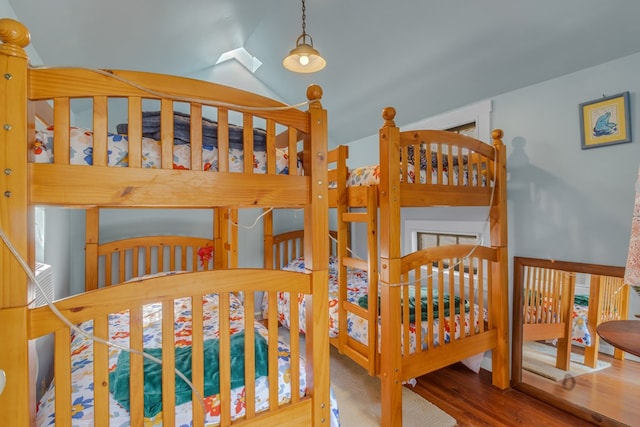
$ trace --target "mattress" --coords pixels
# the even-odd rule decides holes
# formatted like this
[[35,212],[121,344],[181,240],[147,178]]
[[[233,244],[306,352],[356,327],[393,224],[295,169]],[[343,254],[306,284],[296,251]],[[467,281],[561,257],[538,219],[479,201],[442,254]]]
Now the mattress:
[[[93,426],[93,404],[92,341],[83,334],[74,333],[71,342],[72,364],[72,418],[74,427]],[[177,350],[191,345],[191,308],[190,299],[175,300],[175,345]],[[162,347],[160,342],[162,322],[161,314],[162,304],[148,304],[143,309],[144,321],[144,349]],[[290,401],[292,393],[288,379],[290,375],[290,354],[288,345],[279,339],[278,353],[279,403]],[[203,297],[204,311],[204,331],[205,339],[215,338],[219,337],[218,306],[218,294],[211,294]],[[109,316],[109,335],[112,342],[126,347],[129,343],[129,316],[127,311]],[[55,426],[55,417],[54,380],[38,404],[36,426]],[[244,332],[244,322],[243,307],[239,299],[231,295],[230,332],[235,335]],[[117,401],[112,392],[110,396],[111,426],[130,426],[129,414],[123,405]],[[268,410],[269,393],[267,376],[256,377],[256,411]],[[206,423],[219,424],[220,402],[217,394],[204,397]],[[244,385],[232,389],[231,409],[232,419],[242,417],[245,411],[244,398]],[[177,426],[190,426],[192,401],[176,405],[175,417]],[[110,347],[109,358],[110,373],[114,373],[121,350],[115,347]],[[337,403],[331,391],[331,426],[339,426]],[[306,388],[305,362],[300,364],[300,387],[297,391],[301,397],[305,394]],[[145,426],[162,426],[162,412],[145,419]],[[266,338],[268,333],[264,326],[256,322],[254,328],[257,333]],[[85,322],[78,326],[91,335],[93,327],[91,322]]]
[[[70,165],[93,165],[93,132],[89,129],[71,126],[70,131]],[[108,133],[107,137],[108,149],[108,166],[129,167],[128,148],[129,141],[127,135]],[[32,152],[36,163],[53,163],[54,131],[53,126],[37,131],[33,145]],[[161,168],[161,145],[159,140],[148,137],[142,137],[142,168]],[[191,169],[191,144],[177,138],[174,142],[173,159],[173,169]],[[202,154],[203,171],[218,171],[218,149],[217,145],[203,143]],[[244,172],[244,154],[241,144],[230,144],[229,153],[229,172]],[[287,148],[276,148],[276,170],[278,174],[289,174],[289,157]],[[266,173],[267,167],[267,157],[265,149],[258,146],[254,152],[254,173]],[[302,176],[302,165],[299,159],[297,174]]]

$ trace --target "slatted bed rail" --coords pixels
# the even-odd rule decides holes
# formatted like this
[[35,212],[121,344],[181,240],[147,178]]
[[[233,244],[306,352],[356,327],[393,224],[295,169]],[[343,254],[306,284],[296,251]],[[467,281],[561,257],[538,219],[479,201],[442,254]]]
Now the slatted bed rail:
[[215,241],[211,239],[188,236],[145,236],[136,238],[123,239],[98,245],[98,265],[103,267],[99,270],[97,278],[104,280],[100,286],[109,286],[120,283],[133,278],[160,272],[173,271],[200,271],[213,269],[213,254]]
[[398,293],[391,298],[397,298],[396,326],[391,329],[401,329],[402,378],[407,380],[493,348],[496,344],[496,325],[499,314],[492,305],[499,290],[492,287],[493,268],[497,260],[497,251],[490,247],[467,245],[446,245],[418,251],[402,257],[401,286],[389,285]]
[[492,147],[475,139],[454,132],[435,130],[400,131],[400,159],[407,159],[408,167],[402,169],[402,181],[406,183],[414,182],[417,184],[430,185],[436,184],[443,185],[479,187],[486,187],[490,186],[493,174],[493,165],[495,153]]
[[[590,367],[595,367],[598,359],[599,339],[596,330],[597,325],[608,320],[624,319],[628,316],[629,286],[624,285],[624,269],[620,267],[562,261],[520,257],[514,257],[514,322],[517,326],[516,335],[521,342],[532,341],[545,341],[554,342],[557,349],[555,367],[569,371],[573,344],[584,347],[584,364]],[[577,295],[577,288],[588,287],[588,293]],[[614,356],[620,360],[624,357],[623,352],[615,350]]]
[[[142,377],[147,366],[156,364],[135,353],[124,359],[120,355],[117,362],[129,365],[124,373],[130,376],[130,425],[143,425],[149,403],[143,404],[143,383],[146,389],[161,379],[162,395],[162,411],[154,418],[162,421],[163,425],[174,425],[178,401],[166,396],[184,395],[185,385],[176,375],[175,368],[182,369],[197,391],[189,397],[194,425],[204,425],[205,413],[219,411],[221,425],[230,425],[237,416],[233,410],[236,400],[232,393],[231,378],[237,385],[238,349],[244,348],[243,366],[245,387],[243,420],[263,425],[269,422],[269,411],[290,406],[289,417],[308,426],[310,412],[302,408],[310,403],[301,393],[291,392],[287,401],[278,398],[278,390],[290,385],[292,390],[297,390],[307,381],[300,360],[300,344],[297,334],[289,336],[291,369],[284,384],[278,374],[278,351],[270,350],[263,362],[257,362],[254,354],[265,350],[278,348],[278,328],[260,329],[266,334],[265,343],[247,332],[255,330],[253,299],[248,297],[239,307],[234,295],[242,291],[249,293],[262,289],[276,289],[304,294],[310,291],[310,276],[291,272],[253,270],[240,281],[234,270],[182,274],[175,274],[118,285],[100,291],[100,298],[96,300],[90,292],[58,302],[56,306],[69,321],[99,338],[112,341],[123,336],[130,337],[122,345],[146,352],[162,361],[155,371],[157,376]],[[109,373],[113,360],[112,355],[118,348],[91,341],[61,322],[47,307],[30,310],[30,340],[50,334],[55,335],[55,394],[46,402],[55,406],[55,425],[70,426],[76,410],[93,411],[95,425],[109,425],[109,418],[123,415],[110,409],[110,392],[120,378],[117,369]],[[86,352],[93,361],[93,379],[92,396],[79,401],[72,400],[72,392],[77,385],[72,386],[72,374],[78,366],[71,364],[71,353]],[[219,393],[202,404],[199,399],[204,396],[210,374],[205,376],[205,365],[217,361],[211,357],[219,353]],[[260,416],[265,402],[255,397],[256,383],[266,368],[269,374],[267,379],[269,391],[266,416]],[[124,316],[128,326],[113,337],[113,316]],[[161,337],[154,337],[156,351],[148,348],[149,329],[155,322]],[[211,317],[215,319],[218,343],[210,342]],[[239,312],[243,317],[244,337],[230,335],[237,332]],[[174,334],[186,321],[189,334]],[[149,289],[163,298],[150,296]],[[184,360],[184,350],[188,350],[189,358]],[[246,284],[253,274],[252,285]],[[260,363],[266,363],[267,367],[259,367]],[[117,390],[124,386],[119,382]]]
[[[29,100],[36,105],[49,105],[53,122],[48,129],[39,129],[35,113],[43,108],[30,109],[30,170],[34,183],[30,190],[32,202],[47,205],[95,204],[102,206],[134,205],[143,206],[169,206],[178,198],[175,194],[185,188],[198,188],[191,202],[180,196],[182,206],[202,206],[204,198],[213,206],[253,205],[257,201],[245,192],[216,193],[215,188],[238,186],[246,188],[273,183],[272,190],[263,194],[258,203],[277,205],[301,204],[309,184],[301,176],[304,170],[298,153],[311,129],[306,112],[240,90],[180,77],[125,71],[58,68],[29,68]],[[93,173],[76,165],[105,168],[101,182],[90,179]],[[139,170],[145,168],[161,169],[151,185]],[[306,94],[317,100],[321,95],[321,88],[311,85]],[[236,95],[237,105],[222,101],[232,95]],[[176,170],[192,170],[193,174],[175,174]],[[73,195],[66,191],[70,187],[76,187]],[[224,176],[226,172],[244,176]]]

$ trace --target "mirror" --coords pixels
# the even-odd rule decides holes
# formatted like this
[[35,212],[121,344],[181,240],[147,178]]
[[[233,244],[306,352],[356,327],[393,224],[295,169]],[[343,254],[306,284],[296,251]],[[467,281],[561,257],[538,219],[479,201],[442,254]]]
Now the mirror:
[[616,349],[599,338],[595,326],[605,321],[629,317],[630,286],[623,284],[624,267],[607,266],[519,257],[514,257],[513,283],[514,287],[512,356],[512,386],[517,389],[598,425],[632,425],[638,422],[637,397],[640,393],[640,359]]

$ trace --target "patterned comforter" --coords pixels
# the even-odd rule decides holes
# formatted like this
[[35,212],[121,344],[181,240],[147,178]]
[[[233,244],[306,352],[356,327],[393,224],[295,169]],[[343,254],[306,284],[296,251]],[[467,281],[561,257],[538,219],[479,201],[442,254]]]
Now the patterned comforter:
[[[83,334],[76,333],[72,337],[71,345],[72,361],[72,415],[74,427],[93,426],[93,376],[92,365],[93,353],[91,340]],[[148,304],[143,309],[144,319],[144,348],[161,348],[162,304]],[[175,348],[191,346],[191,314],[190,299],[175,300]],[[291,391],[288,379],[290,375],[290,355],[288,346],[280,340],[278,347],[279,402],[290,401]],[[204,329],[205,338],[219,338],[218,307],[218,294],[204,296]],[[129,345],[129,320],[128,311],[110,315],[109,322],[109,333],[111,341],[125,347]],[[55,413],[54,382],[39,402],[37,414],[37,426],[55,426]],[[110,394],[111,426],[125,427],[130,425],[128,412]],[[231,300],[231,334],[243,332],[244,327],[243,304],[232,295]],[[219,394],[203,398],[207,423],[219,424],[220,408]],[[256,381],[256,410],[260,411],[268,408],[268,377],[258,377]],[[243,416],[245,409],[245,401],[244,386],[232,389],[231,412],[234,419]],[[191,401],[176,406],[176,426],[184,427],[191,426]],[[332,391],[331,396],[331,427],[339,426],[337,403]],[[121,350],[112,346],[109,355],[110,371],[114,371]],[[301,373],[299,395],[304,396],[306,389],[305,363],[300,363]],[[145,420],[145,426],[162,426],[162,411],[156,415]],[[91,322],[85,322],[78,326],[91,335],[93,327]],[[266,338],[267,330],[257,322],[253,328]]]
[[[70,127],[70,164],[77,165],[93,165],[93,134],[92,130],[75,127]],[[129,163],[128,152],[128,137],[125,135],[108,133],[108,166],[116,166],[127,167]],[[53,126],[37,132],[32,150],[36,163],[53,163]],[[160,141],[143,136],[142,143],[142,168],[161,168],[161,146]],[[173,157],[173,169],[191,169],[190,143],[175,143]],[[218,147],[211,145],[203,145],[202,154],[203,171],[218,171]],[[229,172],[242,172],[244,168],[244,157],[243,150],[236,145],[232,145],[229,150]],[[278,174],[288,174],[288,150],[284,148],[276,148],[276,170]],[[266,150],[254,150],[254,173],[265,173],[267,169]],[[302,175],[302,163],[298,161],[298,174]]]

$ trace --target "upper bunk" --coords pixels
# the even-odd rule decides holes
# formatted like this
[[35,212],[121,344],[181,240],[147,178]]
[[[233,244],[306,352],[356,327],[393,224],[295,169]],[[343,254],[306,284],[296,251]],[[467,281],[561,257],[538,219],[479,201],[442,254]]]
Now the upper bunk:
[[[500,175],[507,170],[501,129],[492,132],[492,144],[455,132],[438,130],[402,130],[395,125],[396,109],[387,106],[382,113],[384,121],[379,134],[379,164],[359,167],[346,171],[336,166],[338,193],[341,185],[338,177],[345,177],[344,185],[347,195],[342,197],[352,207],[366,206],[367,186],[377,186],[380,200],[387,194],[394,194],[393,202],[403,207],[452,206],[491,206],[498,203],[505,184]],[[334,205],[341,197],[334,194],[330,201]],[[339,155],[336,151],[336,163],[340,164]]]
[[11,130],[2,136],[12,148],[2,154],[3,169],[12,169],[11,179],[6,178],[7,190],[17,194],[26,189],[11,190],[12,182],[25,181],[15,178],[23,173],[28,177],[28,196],[30,204],[85,207],[91,206],[184,207],[243,206],[301,207],[308,203],[314,168],[324,161],[322,156],[312,155],[326,150],[326,113],[320,103],[322,89],[314,84],[307,89],[307,111],[239,89],[182,77],[134,71],[60,67],[30,67],[23,49],[29,42],[28,31],[20,25],[10,27],[7,19],[0,37],[10,71],[3,80],[4,99],[1,113]]

